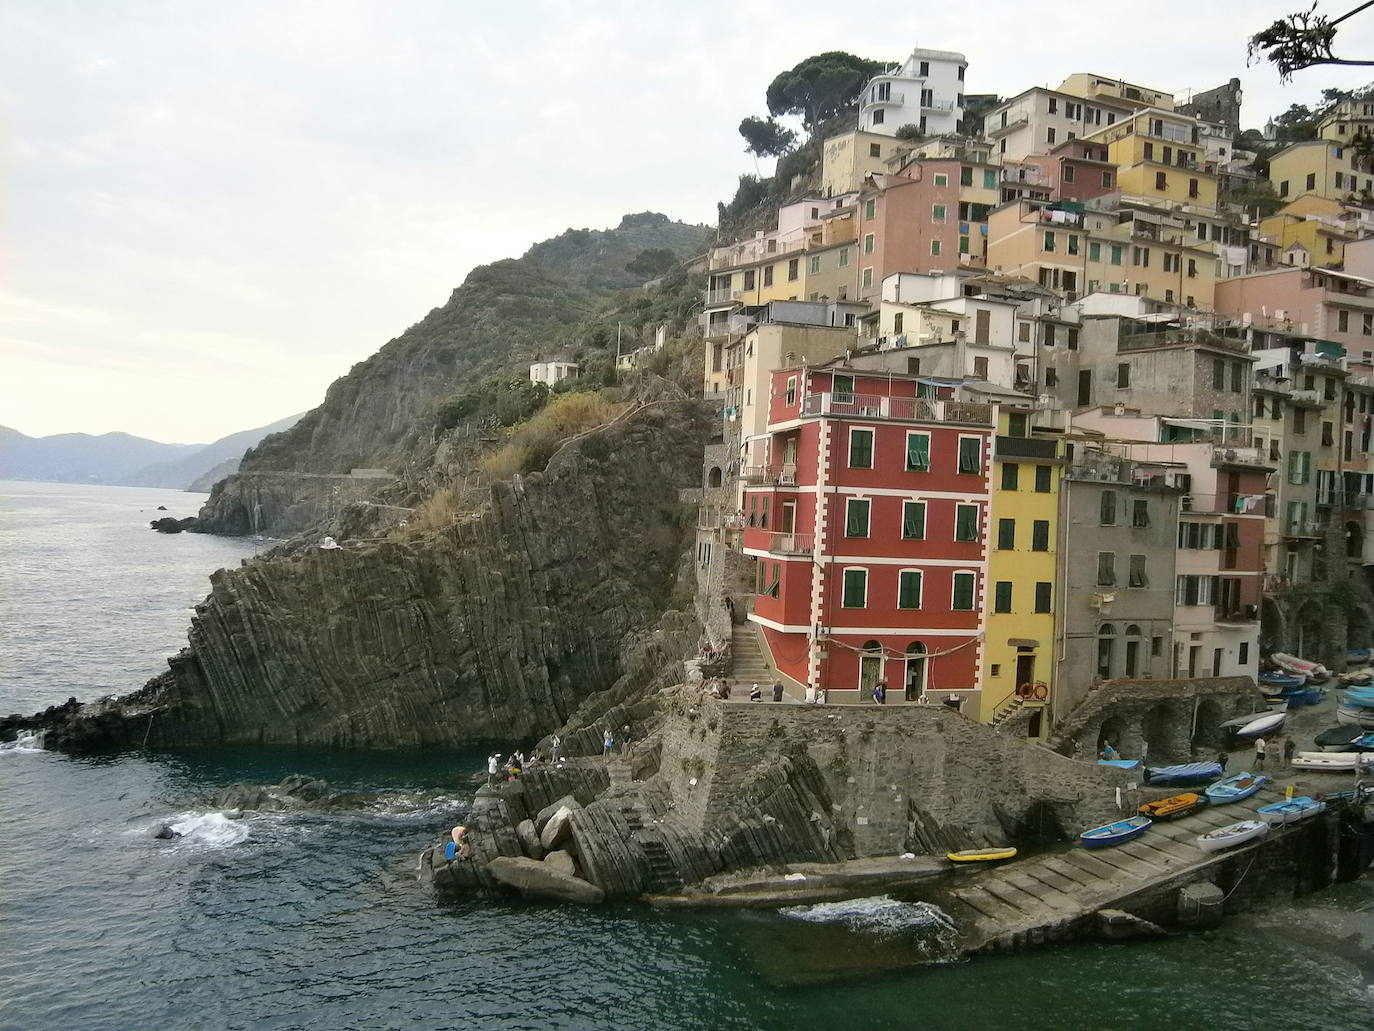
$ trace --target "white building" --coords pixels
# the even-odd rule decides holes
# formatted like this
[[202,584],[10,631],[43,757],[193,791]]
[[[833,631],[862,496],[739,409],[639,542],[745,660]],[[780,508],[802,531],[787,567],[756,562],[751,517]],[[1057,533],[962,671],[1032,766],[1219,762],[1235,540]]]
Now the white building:
[[859,130],[892,136],[904,125],[915,125],[923,136],[959,133],[964,112],[966,57],[960,53],[917,48],[902,65],[873,77],[861,95]]
[[1033,154],[1045,154],[1059,144],[1088,135],[1129,116],[1135,108],[1127,102],[1107,102],[1038,87],[1033,87],[1009,99],[984,117],[984,136],[993,141],[996,154],[1004,161],[1016,161]]
[[529,368],[529,378],[532,383],[543,383],[551,387],[564,379],[577,376],[579,372],[579,365],[574,362],[563,362],[552,361],[532,363]]

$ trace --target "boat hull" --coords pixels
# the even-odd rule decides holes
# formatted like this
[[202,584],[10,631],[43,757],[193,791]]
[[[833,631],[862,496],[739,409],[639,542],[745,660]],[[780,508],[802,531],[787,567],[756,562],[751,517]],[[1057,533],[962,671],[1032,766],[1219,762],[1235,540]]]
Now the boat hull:
[[1144,772],[1145,783],[1168,785],[1183,785],[1207,783],[1219,777],[1223,772],[1220,764],[1215,762],[1185,764],[1163,767],[1147,767]]
[[1256,812],[1264,822],[1271,826],[1280,826],[1312,817],[1323,811],[1326,807],[1324,802],[1319,802],[1305,796],[1301,796],[1289,800],[1260,807]]
[[951,862],[961,864],[970,864],[996,862],[1007,860],[1015,857],[1018,850],[1014,847],[1007,847],[1003,848],[975,849],[947,853],[947,857]]
[[1207,799],[1204,795],[1188,792],[1142,804],[1138,810],[1138,814],[1157,822],[1173,820],[1191,814],[1207,804]]
[[1196,841],[1200,849],[1207,852],[1219,851],[1236,847],[1264,836],[1270,827],[1263,820],[1250,820],[1228,825],[1198,837]]
[[1254,795],[1269,779],[1262,775],[1256,775],[1247,771],[1239,773],[1208,786],[1204,791],[1209,804],[1217,805],[1240,801]]
[[1139,836],[1152,825],[1152,821],[1146,817],[1139,816],[1085,831],[1080,834],[1080,841],[1083,847],[1090,849],[1108,847],[1123,843]]

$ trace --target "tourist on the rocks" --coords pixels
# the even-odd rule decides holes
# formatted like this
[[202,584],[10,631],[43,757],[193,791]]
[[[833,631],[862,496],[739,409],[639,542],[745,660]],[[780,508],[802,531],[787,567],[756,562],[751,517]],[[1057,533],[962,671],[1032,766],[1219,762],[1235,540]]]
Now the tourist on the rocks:
[[1283,762],[1285,767],[1291,768],[1296,749],[1296,745],[1292,738],[1288,736],[1285,740],[1283,748]]
[[1254,743],[1254,762],[1256,769],[1263,769],[1267,746],[1265,740],[1261,737],[1257,737]]
[[1110,742],[1106,742],[1103,747],[1102,754],[1102,759],[1105,761],[1114,761],[1117,757],[1117,752],[1111,744]]
[[603,732],[603,756],[609,759],[614,743],[614,738],[610,729],[606,728]]
[[488,763],[488,786],[494,786],[497,776],[500,771],[500,753],[493,753],[489,756]]
[[[622,752],[628,752],[630,747],[631,735],[631,730],[629,724],[624,724],[621,730],[621,748]],[[727,693],[726,697],[728,697],[728,684],[727,687]]]
[[551,761],[556,763],[562,761],[561,750],[561,738],[557,733],[551,736]]
[[776,680],[772,687],[772,698],[773,702],[781,702],[783,698],[784,692],[783,684]]
[[762,692],[758,683],[754,683],[752,686],[749,697],[751,702],[757,702],[762,700]]

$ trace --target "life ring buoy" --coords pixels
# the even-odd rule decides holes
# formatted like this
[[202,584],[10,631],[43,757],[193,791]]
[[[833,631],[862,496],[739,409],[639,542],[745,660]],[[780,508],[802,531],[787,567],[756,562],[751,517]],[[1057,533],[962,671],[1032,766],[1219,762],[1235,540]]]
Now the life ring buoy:
[[1033,685],[1033,697],[1037,700],[1043,700],[1047,698],[1048,694],[1048,688],[1046,684],[1042,682],[1038,682]]
[[1028,682],[1017,686],[1016,691],[1016,695],[1023,698],[1032,696],[1032,685]]

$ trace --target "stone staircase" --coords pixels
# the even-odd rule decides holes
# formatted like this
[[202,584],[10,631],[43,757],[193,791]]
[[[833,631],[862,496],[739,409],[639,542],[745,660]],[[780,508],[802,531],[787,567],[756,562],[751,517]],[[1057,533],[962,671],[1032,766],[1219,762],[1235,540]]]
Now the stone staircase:
[[1025,698],[1019,695],[1014,695],[998,707],[989,725],[994,731],[1003,725],[1020,711],[1025,702]]
[[754,683],[758,683],[766,697],[771,697],[770,693],[775,674],[762,650],[757,627],[753,622],[747,621],[732,627],[731,660],[728,680],[735,697],[746,697]]
[[645,889],[650,893],[661,894],[680,891],[685,885],[678,869],[657,831],[644,827],[640,810],[634,806],[622,806],[620,812],[626,827],[642,850],[648,863],[648,882]]

